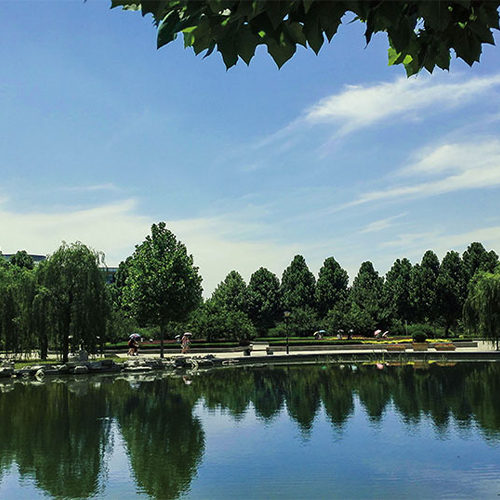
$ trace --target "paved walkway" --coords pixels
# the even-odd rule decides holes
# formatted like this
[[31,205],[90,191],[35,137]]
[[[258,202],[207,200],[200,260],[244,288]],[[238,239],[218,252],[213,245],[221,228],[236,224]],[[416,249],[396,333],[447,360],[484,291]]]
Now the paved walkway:
[[[369,347],[365,349],[345,349],[297,350],[293,350],[287,355],[285,350],[275,350],[273,355],[268,357],[276,356],[275,357],[307,355],[343,355],[347,354],[352,355],[356,354],[361,355],[366,354],[387,353],[386,348],[380,348],[374,345],[373,348]],[[209,354],[214,356],[215,358],[228,359],[244,357],[249,358],[245,356],[243,351],[229,352],[213,352],[207,351],[202,353],[198,352],[189,352],[183,355],[178,351],[172,352],[166,349],[165,354],[165,358],[181,357],[203,357]],[[495,350],[492,344],[482,341],[478,341],[477,347],[460,347],[450,353],[457,352],[473,352],[477,353],[482,352],[490,352]],[[158,358],[160,353],[152,353],[139,350],[139,355],[136,357],[129,356],[125,353],[116,354],[117,357],[131,359],[131,360],[145,358]],[[250,357],[264,356],[267,355],[266,350],[254,347]],[[407,348],[405,352],[409,354],[415,352],[434,354],[438,352],[431,348],[427,351],[415,351],[411,348]],[[441,354],[448,354],[448,352],[441,352]],[[400,353],[391,353],[395,355]]]

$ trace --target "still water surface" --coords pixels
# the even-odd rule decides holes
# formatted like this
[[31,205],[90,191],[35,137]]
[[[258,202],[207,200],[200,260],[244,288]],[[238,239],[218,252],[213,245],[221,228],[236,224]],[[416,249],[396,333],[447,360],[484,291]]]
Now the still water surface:
[[39,498],[92,498],[271,499],[386,498],[498,498],[500,491],[500,364],[473,363],[450,366],[357,366],[319,365],[215,370],[183,377],[160,376],[100,377],[52,380],[41,383],[8,381],[0,383],[0,498],[12,499]]

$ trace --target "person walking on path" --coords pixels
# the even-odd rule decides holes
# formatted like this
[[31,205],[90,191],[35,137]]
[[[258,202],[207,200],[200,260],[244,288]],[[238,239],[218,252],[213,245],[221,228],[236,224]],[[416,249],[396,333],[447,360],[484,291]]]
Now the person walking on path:
[[184,334],[181,340],[181,353],[184,354],[188,352],[190,343],[190,338],[192,334],[188,333],[184,333]]
[[128,355],[135,356],[139,355],[138,354],[138,350],[139,346],[140,336],[139,334],[131,334],[129,338],[128,344],[127,344],[129,348],[128,353]]

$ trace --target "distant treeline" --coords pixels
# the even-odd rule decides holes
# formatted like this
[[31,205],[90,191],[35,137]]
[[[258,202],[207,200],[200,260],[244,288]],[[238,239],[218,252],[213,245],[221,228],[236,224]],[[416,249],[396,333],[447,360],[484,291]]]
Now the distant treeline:
[[[465,332],[466,324],[463,320],[464,309],[472,283],[482,273],[494,273],[499,261],[496,253],[485,249],[481,243],[473,242],[462,255],[454,251],[447,252],[441,262],[433,251],[426,251],[420,263],[413,264],[406,258],[396,260],[385,276],[381,276],[370,262],[363,262],[350,287],[347,273],[333,257],[327,258],[319,271],[317,279],[309,269],[303,256],[297,255],[284,271],[281,279],[264,267],[252,274],[248,285],[237,271],[231,271],[218,286],[209,299],[191,313],[188,321],[178,327],[182,330],[188,328],[210,340],[222,338],[235,339],[256,336],[285,336],[287,328],[290,335],[309,336],[318,329],[325,329],[328,335],[337,335],[340,329],[346,334],[350,331],[356,335],[371,335],[376,329],[389,330],[391,335],[411,334],[422,330],[428,335],[457,335]],[[126,274],[127,263],[122,263],[118,272]],[[284,311],[290,311],[289,315],[285,324]]]
[[0,258],[0,350],[18,354],[38,351],[44,359],[49,349],[58,349],[66,360],[68,353],[82,347],[94,353],[107,342],[126,339],[136,329],[147,337],[170,338],[187,330],[208,341],[249,339],[258,336],[308,336],[323,328],[330,336],[341,331],[355,335],[372,335],[375,329],[388,330],[391,335],[422,333],[444,336],[461,334],[470,329],[494,340],[499,337],[500,279],[498,255],[477,242],[472,243],[462,255],[450,250],[440,262],[434,251],[426,251],[420,263],[413,264],[406,258],[396,260],[385,276],[380,276],[370,262],[363,262],[350,287],[347,273],[333,257],[326,258],[316,279],[301,255],[296,255],[280,278],[263,267],[254,272],[247,284],[237,271],[231,271],[206,301],[201,298],[201,277],[185,247],[161,224],[152,226],[152,234],[119,266],[114,283],[107,285],[100,267],[104,256],[79,242],[70,245],[64,244],[52,255],[36,265],[25,251],[19,251],[9,260]]

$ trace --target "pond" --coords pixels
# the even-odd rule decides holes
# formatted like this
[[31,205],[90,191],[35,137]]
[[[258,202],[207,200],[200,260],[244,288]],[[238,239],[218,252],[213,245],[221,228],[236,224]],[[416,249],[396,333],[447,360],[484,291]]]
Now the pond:
[[155,375],[120,377],[91,377],[50,380],[41,383],[8,381],[0,383],[0,498],[110,498],[263,499],[390,498],[497,498],[500,493],[500,364],[464,363],[453,366],[422,364],[405,366],[367,365],[300,365],[219,369],[182,376]]

